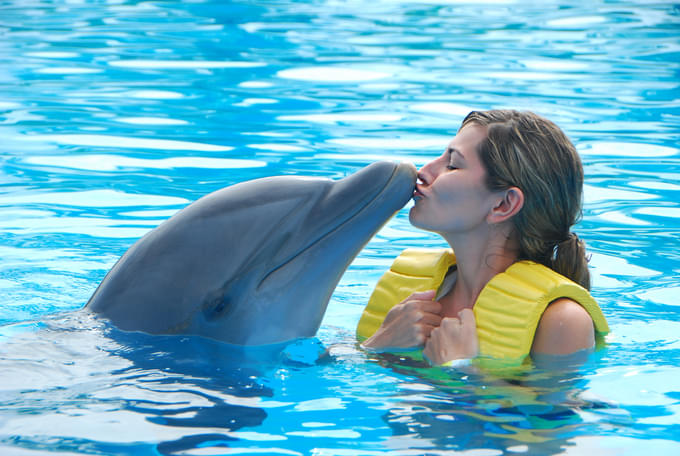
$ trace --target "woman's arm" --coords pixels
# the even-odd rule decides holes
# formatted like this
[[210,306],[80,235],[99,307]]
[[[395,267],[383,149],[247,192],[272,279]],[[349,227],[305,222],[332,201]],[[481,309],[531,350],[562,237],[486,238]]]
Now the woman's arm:
[[594,347],[595,343],[595,336],[593,322],[587,311],[575,301],[567,298],[561,298],[552,302],[543,313],[533,341],[532,352],[546,354],[563,355]]

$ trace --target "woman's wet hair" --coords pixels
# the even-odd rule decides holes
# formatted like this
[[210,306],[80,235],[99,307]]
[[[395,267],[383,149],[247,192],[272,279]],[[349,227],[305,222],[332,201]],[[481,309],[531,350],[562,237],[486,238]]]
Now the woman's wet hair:
[[488,111],[473,111],[464,119],[461,128],[469,124],[476,124],[487,128],[487,137],[478,145],[478,153],[487,173],[486,184],[490,190],[502,190],[512,187],[520,188],[524,195],[524,205],[512,219],[520,250],[518,259],[535,261],[548,267],[588,289],[590,284],[585,245],[571,230],[572,226],[579,221],[582,215],[583,168],[580,158],[573,144],[560,128],[550,121],[533,113],[510,110],[492,110]]

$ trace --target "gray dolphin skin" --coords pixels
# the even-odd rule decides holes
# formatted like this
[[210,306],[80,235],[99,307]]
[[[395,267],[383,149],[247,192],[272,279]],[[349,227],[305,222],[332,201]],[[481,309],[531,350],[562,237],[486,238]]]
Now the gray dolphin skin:
[[148,233],[129,248],[108,273],[86,305],[86,309],[108,319],[120,329],[155,334],[190,334],[203,336],[238,345],[267,345],[314,335],[319,327],[332,293],[347,267],[370,239],[412,196],[416,178],[416,168],[407,163],[376,162],[341,180],[287,176],[270,177],[248,181],[224,188],[200,198]]

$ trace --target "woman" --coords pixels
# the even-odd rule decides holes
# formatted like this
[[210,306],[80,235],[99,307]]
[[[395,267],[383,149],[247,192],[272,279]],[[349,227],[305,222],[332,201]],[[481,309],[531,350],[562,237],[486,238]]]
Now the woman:
[[[377,330],[362,345],[367,348],[380,350],[391,348],[424,348],[424,354],[432,363],[441,364],[455,359],[475,357],[479,352],[478,331],[475,313],[492,280],[500,281],[511,266],[519,262],[547,271],[566,283],[575,282],[585,289],[590,287],[584,243],[569,230],[581,214],[583,171],[580,159],[572,143],[555,124],[530,112],[496,110],[470,113],[444,153],[421,169],[414,194],[415,204],[410,213],[410,221],[416,227],[439,233],[453,249],[455,257],[437,293],[435,289],[414,293],[390,309]],[[595,302],[588,304],[558,294],[540,308],[534,328],[527,328],[531,353],[566,354],[594,347],[595,341],[594,319],[599,332],[607,332],[606,322]],[[509,305],[493,312],[525,312]],[[485,297],[491,307],[499,307],[498,299]],[[511,320],[513,315],[501,315],[490,319]],[[529,282],[541,282],[529,272]],[[515,327],[506,344],[513,344]],[[496,336],[486,334],[489,341]]]

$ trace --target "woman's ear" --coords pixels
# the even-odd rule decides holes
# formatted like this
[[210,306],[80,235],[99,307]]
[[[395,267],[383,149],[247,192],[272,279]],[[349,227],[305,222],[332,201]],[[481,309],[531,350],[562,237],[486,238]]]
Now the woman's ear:
[[524,196],[522,190],[517,187],[511,187],[499,193],[499,198],[486,219],[490,223],[499,223],[507,220],[515,215],[522,209],[524,202]]

